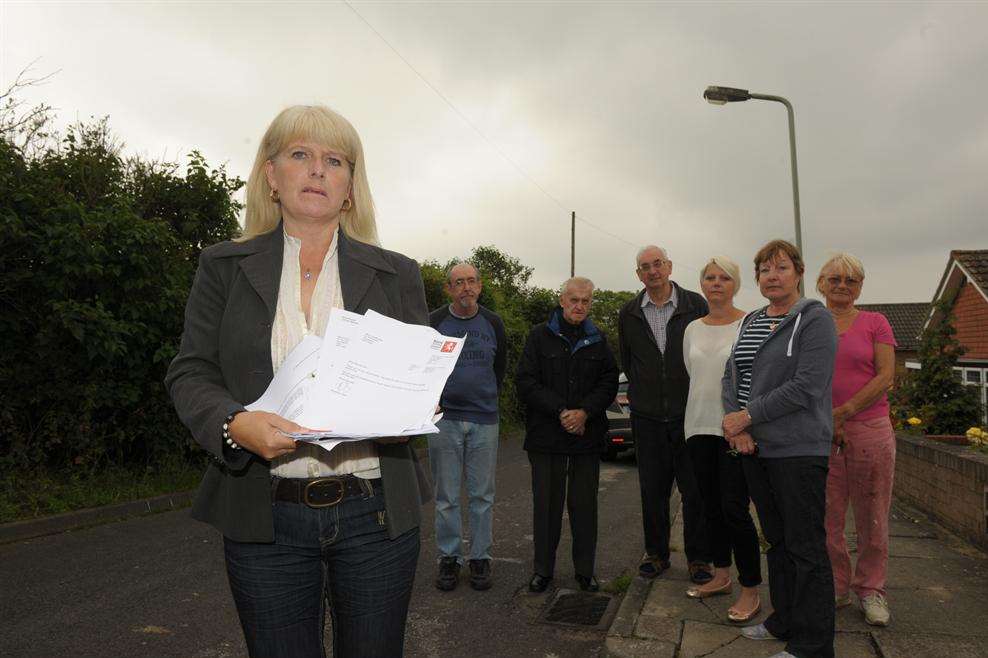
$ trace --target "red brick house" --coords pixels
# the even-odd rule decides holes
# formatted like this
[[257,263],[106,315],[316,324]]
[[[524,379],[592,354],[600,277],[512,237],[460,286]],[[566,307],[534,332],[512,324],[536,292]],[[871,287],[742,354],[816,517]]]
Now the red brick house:
[[[982,405],[986,415],[983,421],[988,422],[988,364],[988,250],[955,250],[950,252],[950,259],[937,289],[933,302],[935,304],[944,298],[953,299],[954,324],[958,341],[967,348],[966,354],[959,360],[957,369],[964,384],[980,387]],[[936,311],[931,309],[923,328],[935,319]],[[919,363],[907,363],[907,367],[919,367]]]

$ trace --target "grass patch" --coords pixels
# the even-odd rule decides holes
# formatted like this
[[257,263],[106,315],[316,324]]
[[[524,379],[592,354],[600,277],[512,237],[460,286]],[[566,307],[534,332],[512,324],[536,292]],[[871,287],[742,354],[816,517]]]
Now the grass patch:
[[176,461],[156,468],[111,467],[98,471],[70,470],[40,470],[29,473],[7,473],[0,476],[0,523],[30,519],[82,509],[135,500],[192,489],[198,484],[204,469],[202,462],[189,463]]
[[621,575],[606,583],[602,587],[603,591],[613,594],[624,594],[628,589],[632,580],[632,575],[622,572]]

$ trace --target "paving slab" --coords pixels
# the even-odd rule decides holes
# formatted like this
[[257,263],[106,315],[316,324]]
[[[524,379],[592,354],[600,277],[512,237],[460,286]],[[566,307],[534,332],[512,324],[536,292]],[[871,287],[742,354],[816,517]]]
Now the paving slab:
[[606,655],[612,658],[676,658],[678,644],[674,643],[654,641],[639,639],[609,636],[606,640],[605,647]]
[[985,658],[988,654],[988,645],[983,641],[962,637],[924,634],[908,634],[890,630],[873,633],[882,658]]
[[[755,658],[768,657],[785,649],[785,643],[781,641],[752,641],[741,636],[739,628],[724,625],[687,621],[684,625],[683,637],[679,655],[680,658]],[[877,654],[873,640],[869,633],[838,633],[835,638],[835,655],[841,658],[875,658]]]
[[[890,554],[888,570],[888,598],[892,614],[891,626],[881,629],[867,625],[857,602],[836,612],[835,655],[839,658],[988,658],[988,625],[983,618],[988,596],[988,555],[947,532],[904,504],[894,504],[890,527]],[[763,658],[784,650],[782,641],[753,642],[742,637],[739,628],[726,622],[726,610],[734,601],[738,592],[697,601],[684,596],[689,584],[682,555],[673,557],[674,568],[655,581],[636,584],[637,602],[627,600],[623,628],[633,628],[633,637],[624,637],[625,646],[643,652],[641,641],[663,647],[661,655],[667,655],[667,645],[679,637],[678,658]],[[770,607],[767,583],[759,587],[764,609],[752,623],[764,620]],[[853,559],[857,559],[853,522],[848,514],[848,542]],[[651,653],[612,653],[611,637],[606,644],[608,655],[638,657]],[[682,536],[677,514],[672,537]],[[763,576],[768,576],[763,556]],[[637,621],[630,625],[637,609]]]

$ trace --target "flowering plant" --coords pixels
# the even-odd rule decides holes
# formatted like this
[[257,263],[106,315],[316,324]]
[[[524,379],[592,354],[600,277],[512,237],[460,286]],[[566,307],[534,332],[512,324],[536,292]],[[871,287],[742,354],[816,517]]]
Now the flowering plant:
[[971,448],[983,452],[988,452],[988,431],[976,426],[975,426],[968,429],[965,435]]
[[923,420],[919,417],[915,415],[910,416],[903,412],[894,424],[895,428],[908,434],[921,436],[925,434],[927,429]]

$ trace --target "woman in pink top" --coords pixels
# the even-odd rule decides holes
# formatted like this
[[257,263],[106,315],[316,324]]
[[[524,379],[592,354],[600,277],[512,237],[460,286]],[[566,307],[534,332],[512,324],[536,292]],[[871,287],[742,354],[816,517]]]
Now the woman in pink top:
[[[886,626],[890,617],[885,596],[885,587],[888,553],[888,526],[895,458],[895,439],[889,416],[889,407],[886,394],[893,381],[895,338],[887,320],[881,313],[858,310],[853,304],[861,293],[864,276],[863,266],[857,258],[848,254],[838,254],[824,264],[817,281],[817,290],[824,295],[835,322],[839,339],[832,390],[834,432],[826,494],[826,520],[827,546],[832,565],[835,588],[835,603],[838,608],[851,604],[851,589],[859,598],[867,624]],[[850,557],[844,535],[846,509],[850,500],[854,512],[858,559],[852,577]]]

